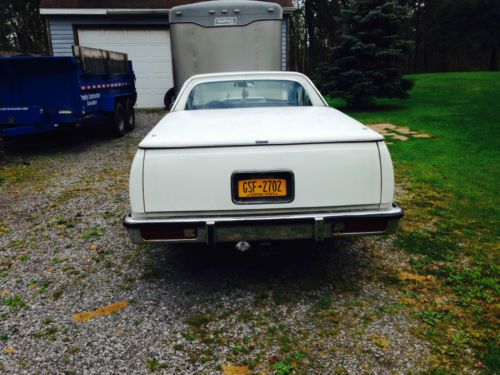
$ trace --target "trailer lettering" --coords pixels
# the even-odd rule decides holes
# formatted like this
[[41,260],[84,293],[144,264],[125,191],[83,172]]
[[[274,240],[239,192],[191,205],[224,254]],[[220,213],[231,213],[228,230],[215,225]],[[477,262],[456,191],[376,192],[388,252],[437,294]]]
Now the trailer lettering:
[[215,18],[214,25],[215,26],[225,26],[236,25],[237,23],[237,17],[217,17],[219,18]]
[[26,111],[30,109],[27,107],[2,107],[1,109],[0,107],[0,111]]
[[101,94],[99,93],[95,93],[93,94],[85,94],[81,95],[81,100],[86,102],[86,105],[87,107],[96,106],[98,102],[98,100],[101,96]]

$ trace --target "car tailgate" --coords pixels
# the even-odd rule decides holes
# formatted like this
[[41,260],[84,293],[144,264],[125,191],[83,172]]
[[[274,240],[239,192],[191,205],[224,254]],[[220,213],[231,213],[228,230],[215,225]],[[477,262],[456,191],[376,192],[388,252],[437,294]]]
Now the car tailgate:
[[[342,143],[283,145],[267,145],[240,147],[224,147],[165,149],[146,149],[144,158],[143,187],[145,211],[166,213],[247,210],[281,208],[285,209],[324,208],[350,206],[376,205],[380,203],[381,189],[381,175],[379,154],[377,142],[348,142]],[[279,203],[237,204],[232,200],[231,179],[234,172],[255,171],[279,171],[292,171],[294,178],[294,197],[291,202]]]

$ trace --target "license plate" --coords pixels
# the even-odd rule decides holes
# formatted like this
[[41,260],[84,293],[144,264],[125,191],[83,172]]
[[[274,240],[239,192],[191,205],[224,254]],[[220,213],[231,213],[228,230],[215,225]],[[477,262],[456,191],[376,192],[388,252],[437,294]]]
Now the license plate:
[[258,179],[246,179],[238,181],[238,197],[242,198],[275,197],[287,197],[287,180],[283,178],[260,178]]

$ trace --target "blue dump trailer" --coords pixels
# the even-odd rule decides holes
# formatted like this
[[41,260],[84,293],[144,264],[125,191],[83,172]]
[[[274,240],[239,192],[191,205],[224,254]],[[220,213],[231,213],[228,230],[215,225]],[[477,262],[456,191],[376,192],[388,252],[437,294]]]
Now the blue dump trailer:
[[91,124],[100,124],[107,127],[116,136],[122,136],[135,127],[134,107],[136,100],[135,78],[131,64],[126,54],[75,46],[73,50],[73,56],[65,57],[0,57],[0,139],[49,132],[67,128],[76,128]]

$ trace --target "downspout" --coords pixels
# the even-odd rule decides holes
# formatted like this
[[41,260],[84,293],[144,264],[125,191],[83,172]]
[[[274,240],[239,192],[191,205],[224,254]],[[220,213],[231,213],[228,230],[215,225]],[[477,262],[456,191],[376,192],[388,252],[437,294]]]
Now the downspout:
[[45,25],[46,29],[46,33],[48,40],[48,51],[51,56],[53,55],[52,39],[51,35],[50,24],[50,19],[47,17],[45,17],[46,22]]

